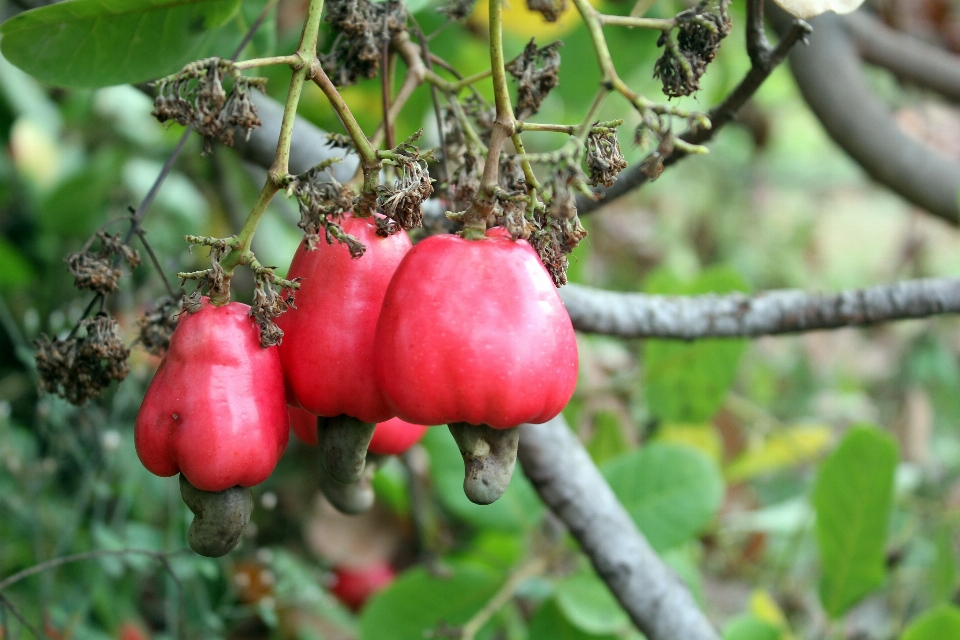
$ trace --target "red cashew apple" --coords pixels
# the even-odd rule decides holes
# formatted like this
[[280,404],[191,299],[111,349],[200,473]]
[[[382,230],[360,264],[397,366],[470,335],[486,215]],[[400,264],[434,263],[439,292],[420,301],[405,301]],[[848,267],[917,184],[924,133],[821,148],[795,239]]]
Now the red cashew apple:
[[395,579],[395,573],[389,565],[383,562],[378,562],[362,567],[339,566],[334,571],[335,581],[331,587],[331,592],[338,600],[351,609],[355,611],[359,610],[370,596],[388,586]]
[[144,397],[135,423],[135,444],[139,458],[148,470],[159,476],[171,476],[180,473],[197,489],[207,492],[219,492],[235,486],[249,487],[263,482],[271,473],[286,447],[289,435],[289,421],[285,400],[283,373],[277,348],[261,348],[258,327],[249,316],[249,306],[235,302],[217,308],[204,298],[199,312],[181,314],[168,349]]
[[373,341],[380,310],[391,276],[412,244],[403,230],[386,238],[378,236],[375,219],[346,216],[342,220],[343,230],[354,236],[367,247],[361,258],[352,258],[347,247],[337,242],[329,244],[321,240],[312,251],[303,242],[295,253],[287,278],[302,278],[296,297],[296,309],[290,309],[276,320],[285,333],[279,351],[289,390],[298,405],[314,415],[329,417],[346,415],[365,423],[374,423],[394,417],[374,380]]
[[556,416],[569,401],[577,381],[578,355],[573,327],[553,283],[534,250],[526,241],[510,239],[501,228],[488,230],[484,239],[468,240],[452,235],[433,236],[419,243],[400,264],[386,293],[377,329],[375,358],[378,384],[393,411],[404,420],[418,424],[465,423],[507,429],[525,422],[542,423]]

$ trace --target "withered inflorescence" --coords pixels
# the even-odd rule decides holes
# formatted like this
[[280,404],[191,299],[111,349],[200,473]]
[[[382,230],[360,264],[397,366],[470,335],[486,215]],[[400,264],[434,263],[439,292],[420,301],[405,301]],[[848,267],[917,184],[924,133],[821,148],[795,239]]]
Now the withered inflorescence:
[[339,221],[343,215],[353,209],[354,199],[353,191],[339,183],[329,170],[336,158],[321,163],[294,178],[289,189],[297,200],[301,216],[298,226],[304,231],[308,249],[314,249],[322,234],[328,244],[338,241],[347,246],[351,256],[356,258],[362,256],[366,248],[356,237],[343,231]]
[[175,300],[169,297],[159,299],[153,309],[147,312],[138,319],[139,334],[137,341],[146,351],[156,356],[164,356],[169,346],[170,339],[177,324],[179,315],[182,310],[182,298]]
[[94,317],[81,320],[78,329],[86,335],[51,340],[44,334],[35,343],[37,350],[35,358],[42,390],[59,395],[75,405],[79,405],[100,395],[111,382],[124,380],[130,371],[127,362],[130,353],[122,341],[117,321],[109,315],[102,313]]
[[[248,138],[250,133],[261,125],[256,105],[251,100],[252,89],[264,90],[266,78],[246,77],[234,68],[232,63],[218,58],[211,58],[191,63],[179,72],[155,82],[158,90],[153,114],[161,123],[173,121],[183,126],[190,126],[204,137],[204,155],[212,151],[212,141],[216,139],[228,146],[233,146],[235,128],[243,130]],[[229,94],[224,87],[224,82],[227,78],[233,81]]]
[[89,290],[104,294],[114,291],[122,271],[114,265],[114,256],[121,256],[134,269],[141,263],[139,253],[122,242],[119,235],[113,235],[99,231],[96,236],[100,243],[100,250],[92,253],[87,245],[79,252],[68,254],[65,259],[70,272],[74,279],[74,287],[83,290]]
[[699,80],[718,51],[721,41],[729,34],[732,24],[728,9],[729,0],[720,0],[718,5],[712,6],[713,0],[702,0],[698,5],[680,13],[675,17],[678,33],[675,41],[670,31],[663,32],[658,40],[658,46],[664,47],[664,54],[656,61],[654,69],[654,77],[661,80],[664,93],[671,98],[690,95],[699,89]]
[[318,56],[323,69],[336,86],[348,86],[362,79],[375,77],[379,73],[384,44],[406,29],[407,13],[405,5],[400,0],[386,0],[382,3],[369,0],[328,0],[326,4],[328,9],[327,19],[331,24],[336,37],[329,53]]
[[532,38],[520,56],[505,69],[518,80],[518,96],[516,108],[516,117],[522,120],[538,112],[542,102],[553,88],[559,85],[558,73],[561,59],[559,49],[564,44],[559,40],[539,49]]

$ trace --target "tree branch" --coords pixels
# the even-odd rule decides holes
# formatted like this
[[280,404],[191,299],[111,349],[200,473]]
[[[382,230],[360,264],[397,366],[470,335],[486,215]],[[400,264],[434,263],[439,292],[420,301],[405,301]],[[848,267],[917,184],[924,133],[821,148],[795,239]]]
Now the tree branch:
[[[861,61],[840,17],[834,14],[825,14],[811,20],[814,30],[809,47],[795,48],[790,55],[790,65],[801,93],[832,139],[863,167],[870,176],[914,204],[953,224],[960,222],[957,197],[960,186],[960,163],[940,154],[903,133],[887,107],[873,92],[865,78]],[[782,10],[770,7],[770,19],[776,29],[784,30],[788,15]]]
[[719,640],[719,635],[699,609],[685,585],[656,554],[618,500],[582,445],[570,429],[561,415],[546,423],[521,425],[519,457],[523,469],[542,499],[570,530],[602,579],[648,640]]
[[950,52],[887,26],[873,14],[862,10],[845,16],[842,20],[861,57],[865,61],[885,68],[902,80],[933,91],[954,102],[960,102],[960,57]]
[[829,294],[808,293],[800,290],[774,290],[752,296],[740,293],[682,297],[613,292],[577,285],[567,285],[559,291],[576,330],[628,338],[667,338],[688,340],[711,337],[751,337],[865,325],[951,313],[960,313],[960,278],[931,278]]
[[[752,62],[751,69],[740,83],[722,102],[709,112],[711,127],[688,131],[681,135],[680,139],[693,145],[701,145],[712,140],[723,127],[734,119],[739,111],[798,42],[810,35],[810,26],[804,21],[795,19],[785,28],[780,42],[774,47],[768,43],[764,33],[764,0],[750,0],[747,4],[748,15],[747,34],[747,50]],[[592,200],[580,195],[577,200],[578,214],[583,215],[591,212],[645,184],[649,179],[644,170],[645,161],[641,161],[620,174],[616,182],[611,187],[598,191],[599,199]],[[663,167],[671,165],[691,154],[679,147],[663,160]]]

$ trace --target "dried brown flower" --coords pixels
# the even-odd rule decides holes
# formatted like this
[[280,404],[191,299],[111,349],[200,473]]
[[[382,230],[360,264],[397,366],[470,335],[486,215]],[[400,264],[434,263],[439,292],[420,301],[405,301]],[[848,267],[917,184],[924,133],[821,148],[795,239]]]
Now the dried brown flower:
[[68,254],[65,259],[71,274],[74,278],[74,286],[79,289],[90,290],[103,294],[110,293],[116,289],[117,281],[121,275],[121,271],[114,264],[114,256],[121,256],[133,269],[141,264],[139,253],[123,243],[119,235],[112,235],[99,231],[96,236],[100,243],[100,249],[96,252],[90,252],[89,246],[85,246],[82,251]]
[[85,335],[51,340],[45,335],[35,342],[37,349],[35,358],[42,390],[59,395],[75,405],[80,405],[91,399],[99,396],[112,381],[121,381],[130,373],[127,361],[130,352],[123,344],[116,319],[102,313],[94,317],[82,320],[79,324],[79,329],[84,331]]
[[609,187],[615,183],[617,175],[628,166],[622,153],[614,128],[600,131],[592,131],[587,137],[587,147],[586,162],[590,178],[590,185]]
[[162,356],[168,350],[170,338],[177,324],[179,315],[182,309],[182,300],[174,300],[168,297],[164,297],[158,300],[154,308],[146,313],[138,319],[139,335],[137,340],[146,351],[156,356]]
[[559,82],[558,75],[560,60],[559,48],[564,43],[556,41],[542,48],[538,48],[532,38],[520,56],[505,69],[518,80],[518,96],[516,108],[517,118],[524,120],[538,111],[543,100]]
[[562,13],[566,10],[567,6],[566,0],[527,0],[527,6],[529,10],[540,12],[547,22],[556,22]]
[[328,9],[327,19],[331,24],[336,37],[329,53],[319,56],[322,67],[336,86],[345,86],[353,84],[359,79],[375,77],[379,71],[383,44],[406,29],[407,14],[405,5],[398,0],[386,0],[382,3],[369,0],[328,0],[326,4]]

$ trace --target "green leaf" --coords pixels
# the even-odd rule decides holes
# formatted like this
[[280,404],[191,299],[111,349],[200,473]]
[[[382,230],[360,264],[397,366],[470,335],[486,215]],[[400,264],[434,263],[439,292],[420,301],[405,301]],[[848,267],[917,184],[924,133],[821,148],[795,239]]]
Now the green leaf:
[[957,574],[956,559],[953,544],[953,539],[951,527],[944,525],[937,532],[935,541],[936,553],[933,565],[930,574],[931,592],[936,603],[949,601],[954,594]]
[[901,640],[946,640],[960,637],[960,608],[953,605],[942,605],[928,611],[914,620],[904,633]]
[[563,613],[567,621],[580,630],[590,634],[620,634],[630,627],[630,619],[608,588],[593,571],[576,574],[559,582],[556,587],[555,598],[556,605]]
[[432,576],[424,567],[417,567],[403,574],[386,589],[372,598],[360,616],[360,640],[421,640],[442,625],[459,626],[469,620],[496,592],[502,580],[498,574],[480,566],[464,564],[450,566],[451,574],[447,577]]
[[726,625],[722,636],[723,640],[780,640],[781,636],[780,630],[769,623],[749,615],[742,615],[733,619]]
[[434,427],[429,430],[421,442],[429,454],[431,462],[431,474],[442,505],[459,518],[478,527],[495,529],[503,531],[519,531],[531,528],[540,522],[544,509],[532,487],[517,467],[505,494],[491,505],[481,506],[468,501],[463,491],[464,465],[456,444],[446,427]]
[[21,286],[30,280],[34,275],[34,269],[17,247],[0,235],[0,288],[12,288]]
[[617,414],[609,410],[601,410],[594,414],[592,421],[594,433],[588,444],[587,449],[595,463],[601,464],[607,460],[628,451],[630,447],[625,438],[620,418]]
[[883,582],[885,574],[885,545],[892,499],[894,474],[897,461],[896,446],[891,437],[874,428],[860,426],[850,430],[838,447],[823,463],[816,478],[813,499],[817,519],[816,530],[821,557],[822,576],[820,588],[820,598],[827,613],[834,618],[841,616],[846,610]]
[[21,13],[0,25],[0,52],[11,62],[31,75],[52,84],[74,87],[95,87],[141,82],[177,71],[187,62],[203,57],[216,34],[216,28],[228,21],[238,9],[241,0],[71,0]]
[[[651,413],[661,420],[675,422],[702,422],[710,420],[721,406],[734,379],[739,362],[747,344],[745,339],[708,339],[688,343],[672,340],[645,340],[643,355],[645,366],[645,394]],[[677,295],[694,295],[713,292],[747,291],[748,287],[739,274],[728,267],[716,267],[705,271],[693,282],[685,284],[665,271],[658,272],[648,279],[647,293]]]
[[615,458],[603,466],[603,473],[618,498],[654,548],[661,551],[683,544],[703,531],[720,507],[724,491],[724,485],[720,472],[715,463],[699,451],[684,445],[652,443],[640,450]]
[[528,640],[614,640],[619,637],[613,634],[599,635],[592,634],[574,625],[565,617],[564,613],[553,599],[543,604],[531,620],[528,631]]

